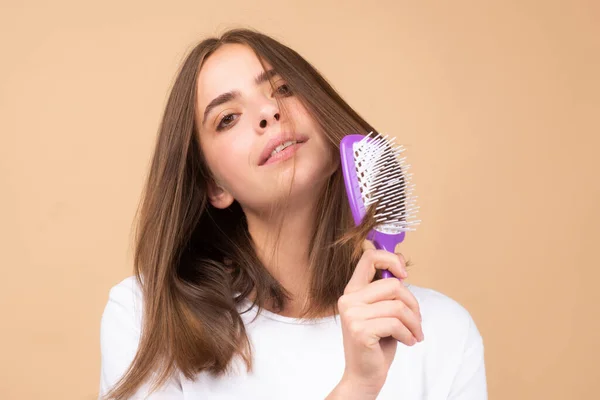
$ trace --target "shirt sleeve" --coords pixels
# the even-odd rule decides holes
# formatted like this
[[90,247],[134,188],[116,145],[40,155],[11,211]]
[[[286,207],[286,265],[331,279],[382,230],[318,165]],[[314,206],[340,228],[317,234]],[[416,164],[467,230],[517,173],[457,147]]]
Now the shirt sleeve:
[[486,373],[484,359],[484,347],[482,338],[472,318],[469,317],[469,325],[464,350],[459,368],[452,385],[448,399],[451,400],[487,400],[487,390]]
[[[134,277],[130,277],[110,289],[108,301],[101,318],[100,338],[101,356],[101,365],[99,399],[102,399],[124,374],[128,369],[136,354],[140,338],[141,326],[141,292]],[[138,399],[158,400],[167,399],[183,399],[183,393],[179,379],[173,378],[158,390],[148,395],[150,386],[147,382],[141,386],[131,399]]]

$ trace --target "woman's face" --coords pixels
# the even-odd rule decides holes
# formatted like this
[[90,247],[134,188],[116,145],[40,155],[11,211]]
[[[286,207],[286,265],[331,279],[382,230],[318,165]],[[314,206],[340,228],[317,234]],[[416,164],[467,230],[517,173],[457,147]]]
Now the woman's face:
[[[292,182],[291,192],[292,200],[314,195],[316,191],[335,169],[330,150],[323,134],[304,106],[278,75],[273,75],[275,91],[264,77],[272,69],[267,63],[265,71],[253,51],[248,46],[226,43],[205,60],[198,79],[198,103],[197,118],[199,122],[200,144],[206,160],[217,184],[223,191],[208,190],[212,204],[220,208],[228,207],[235,198],[245,208],[261,210],[288,193]],[[288,145],[291,136],[300,142],[285,148],[281,146],[271,150],[282,141]],[[287,111],[287,115],[282,114],[275,98],[280,98]],[[294,158],[296,163],[293,184],[292,177]]]

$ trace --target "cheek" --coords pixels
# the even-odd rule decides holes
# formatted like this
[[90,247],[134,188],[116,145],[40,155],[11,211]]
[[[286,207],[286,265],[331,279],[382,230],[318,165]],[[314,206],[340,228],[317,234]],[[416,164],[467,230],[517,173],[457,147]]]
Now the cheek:
[[291,117],[298,130],[303,131],[312,135],[314,140],[319,142],[321,146],[324,146],[327,140],[318,123],[310,113],[299,100],[295,99],[290,105]]
[[289,109],[290,117],[295,123],[299,123],[305,125],[314,125],[314,121],[308,111],[298,99],[294,98],[286,105]]
[[212,143],[209,162],[216,177],[229,191],[235,192],[240,182],[246,182],[251,174],[251,167],[250,163],[251,155],[251,146],[241,137],[235,136],[235,132],[229,132],[230,137],[219,139]]

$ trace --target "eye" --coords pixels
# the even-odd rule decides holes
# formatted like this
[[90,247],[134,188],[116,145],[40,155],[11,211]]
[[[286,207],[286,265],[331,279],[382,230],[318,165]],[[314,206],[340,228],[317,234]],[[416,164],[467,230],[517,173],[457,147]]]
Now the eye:
[[236,118],[237,120],[237,115],[235,114],[225,114],[221,119],[216,129],[217,131],[221,131],[227,128],[232,125],[235,120]]
[[279,96],[286,97],[290,96],[293,94],[291,90],[287,84],[283,84],[279,86],[278,86],[275,92],[275,94]]

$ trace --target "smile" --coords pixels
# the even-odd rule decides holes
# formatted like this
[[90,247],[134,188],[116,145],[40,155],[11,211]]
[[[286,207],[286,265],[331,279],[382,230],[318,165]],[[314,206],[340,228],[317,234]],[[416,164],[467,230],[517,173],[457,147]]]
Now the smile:
[[287,160],[293,157],[293,156],[299,148],[305,144],[305,142],[300,142],[290,141],[286,142],[274,149],[270,156],[263,165],[268,165],[276,163]]
[[258,158],[257,163],[260,166],[277,161],[280,161],[293,154],[303,143],[307,142],[309,138],[304,133],[282,132],[270,138],[264,146],[262,151]]

